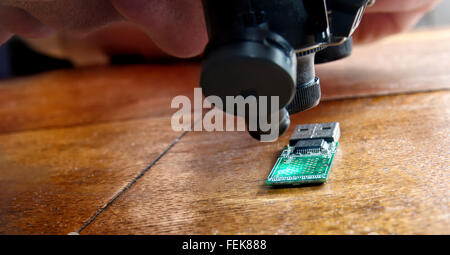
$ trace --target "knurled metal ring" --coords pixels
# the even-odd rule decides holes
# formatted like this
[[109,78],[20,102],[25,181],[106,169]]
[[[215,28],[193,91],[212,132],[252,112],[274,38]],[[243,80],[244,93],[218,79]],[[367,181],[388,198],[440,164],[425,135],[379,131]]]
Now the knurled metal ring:
[[321,50],[322,50],[328,46],[328,44],[324,43],[321,43],[308,47],[296,50],[296,53],[297,57],[303,56],[317,52]]

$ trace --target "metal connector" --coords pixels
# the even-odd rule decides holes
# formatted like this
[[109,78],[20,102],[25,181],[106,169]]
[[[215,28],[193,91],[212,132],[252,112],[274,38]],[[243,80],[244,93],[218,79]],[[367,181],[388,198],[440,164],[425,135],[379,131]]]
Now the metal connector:
[[369,0],[367,4],[367,7],[371,7],[375,4],[376,0]]
[[294,147],[298,141],[301,140],[319,139],[323,139],[328,142],[337,142],[340,137],[340,127],[338,122],[332,122],[328,123],[323,123],[309,124],[297,125],[292,135],[289,144]]

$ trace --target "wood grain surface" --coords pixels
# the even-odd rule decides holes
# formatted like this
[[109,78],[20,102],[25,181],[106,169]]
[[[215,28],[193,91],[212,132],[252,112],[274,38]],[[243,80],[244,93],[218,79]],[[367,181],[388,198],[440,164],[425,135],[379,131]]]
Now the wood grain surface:
[[170,108],[170,101],[175,95],[185,94],[189,96],[195,83],[198,66],[188,65],[178,65],[174,67],[162,66],[142,66],[61,71],[7,81],[0,85],[0,185],[3,189],[0,193],[0,233],[18,234],[27,233],[65,234],[79,229],[95,213],[125,187],[137,175],[162,153],[182,133],[173,131],[170,127],[170,116],[176,110]]
[[147,118],[169,116],[176,111],[169,108],[172,97],[182,95],[192,96],[194,87],[198,85],[200,65],[182,64],[173,66],[151,65],[90,68],[58,71],[50,72],[30,77],[7,80],[0,82],[0,133],[46,128],[63,127],[103,122],[119,121],[140,118]]
[[342,60],[321,65],[317,65],[317,73],[321,80],[321,85],[324,98],[329,99],[335,99],[379,95],[416,92],[450,88],[450,30],[435,29],[431,30],[418,31],[387,38],[380,42],[366,45],[355,48],[351,56]]
[[[449,139],[448,135],[450,92],[437,92],[433,93],[324,102],[318,107],[292,119],[292,124],[340,121],[342,134],[339,147],[328,183],[311,187],[276,189],[265,187],[264,183],[282,147],[288,143],[289,135],[284,135],[278,142],[261,144],[249,138],[247,134],[242,132],[189,133],[131,189],[106,211],[97,218],[83,233],[90,234],[145,234],[320,234],[426,234],[449,233],[449,184],[450,180],[448,147]],[[288,133],[293,131],[293,124]]]
[[[260,144],[243,132],[174,132],[170,127],[170,117],[175,110],[170,108],[171,98],[181,94],[191,97],[198,82],[200,68],[198,64],[126,66],[58,71],[0,82],[0,234],[65,234],[76,231],[82,234],[160,234],[164,233],[205,234],[288,234],[374,234],[427,234],[450,233],[449,204],[449,174],[450,91],[450,52],[449,48],[450,28],[404,34],[375,44],[357,48],[351,58],[318,67],[325,99],[318,107],[304,113],[293,116],[290,130],[276,142]],[[286,143],[295,124],[336,121],[341,123],[342,137],[328,183],[320,186],[285,189],[267,189],[263,184],[281,149]]]
[[2,189],[0,193],[0,233],[7,234],[39,233],[52,234],[65,234],[77,230],[98,210],[123,188],[180,135],[168,128],[171,122],[160,118],[152,118],[152,121],[140,120],[133,120],[108,124],[96,124],[77,127],[39,130],[0,135],[0,185]]

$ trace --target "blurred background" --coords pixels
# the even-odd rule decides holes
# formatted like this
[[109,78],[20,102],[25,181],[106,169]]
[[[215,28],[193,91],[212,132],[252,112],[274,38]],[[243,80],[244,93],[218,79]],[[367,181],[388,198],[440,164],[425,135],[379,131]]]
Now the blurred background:
[[[52,58],[32,50],[19,38],[14,37],[5,44],[0,47],[0,79],[33,74],[49,70],[68,68],[73,67],[72,63],[67,60]],[[416,26],[415,29],[424,29],[432,27],[446,26],[450,26],[450,1],[444,0],[432,11],[425,15]],[[120,57],[111,60],[113,64],[123,62],[127,63],[135,61],[140,62],[143,60],[138,58],[124,59]]]

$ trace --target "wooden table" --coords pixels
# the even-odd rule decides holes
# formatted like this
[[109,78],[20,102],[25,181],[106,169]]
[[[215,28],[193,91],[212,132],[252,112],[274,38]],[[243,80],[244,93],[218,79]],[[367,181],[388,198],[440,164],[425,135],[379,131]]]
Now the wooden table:
[[[175,132],[170,127],[170,119],[175,110],[170,108],[171,99],[177,95],[193,96],[193,88],[198,85],[200,66],[194,63],[93,68],[52,72],[0,82],[0,234],[66,234],[73,231],[82,234],[432,234],[449,234],[450,145],[450,28],[413,32],[390,38],[378,43],[357,48],[351,58],[317,67],[322,83],[324,100],[318,107],[292,117],[290,130],[275,143],[258,143],[243,132]],[[297,123],[340,121],[342,133],[340,144],[328,182],[321,186],[275,189],[265,187],[264,182],[277,156]]]

